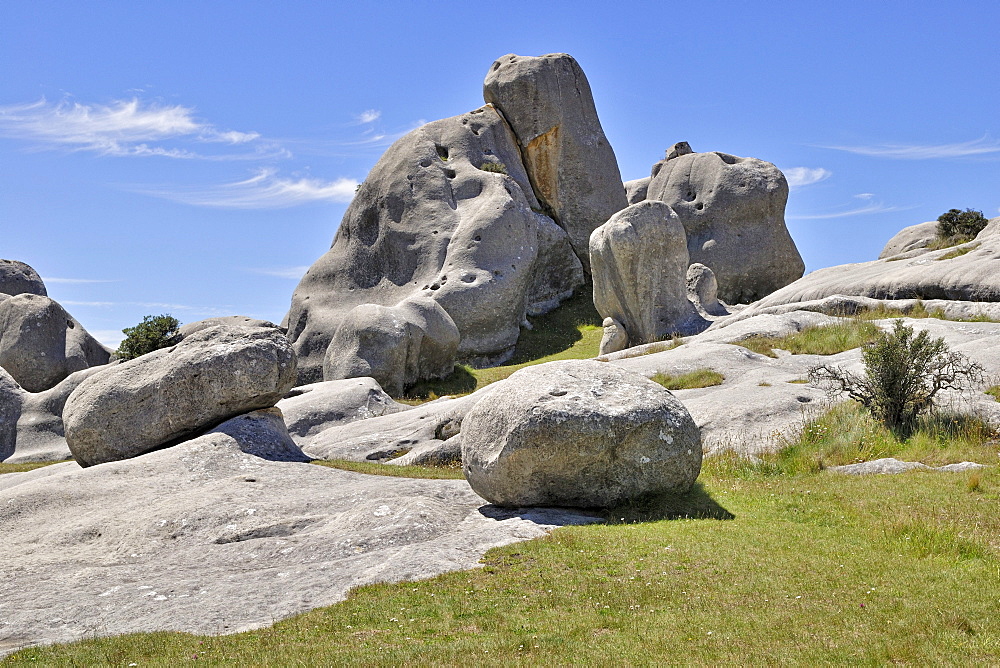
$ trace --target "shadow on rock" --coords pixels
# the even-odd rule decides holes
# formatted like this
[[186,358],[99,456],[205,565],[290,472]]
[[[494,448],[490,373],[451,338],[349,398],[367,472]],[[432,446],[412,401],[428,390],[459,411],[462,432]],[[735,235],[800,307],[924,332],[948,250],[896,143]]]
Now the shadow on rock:
[[687,494],[667,494],[645,497],[631,504],[603,511],[601,514],[609,524],[626,524],[681,519],[701,519],[730,520],[735,519],[735,515],[721,505],[706,491],[701,483],[696,482],[693,488]]

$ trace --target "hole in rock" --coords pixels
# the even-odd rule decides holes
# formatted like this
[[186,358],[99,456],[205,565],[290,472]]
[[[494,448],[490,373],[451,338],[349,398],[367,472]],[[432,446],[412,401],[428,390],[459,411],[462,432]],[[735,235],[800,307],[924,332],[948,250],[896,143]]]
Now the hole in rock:
[[443,160],[448,160],[449,156],[449,152],[447,148],[440,145],[436,145],[436,151],[439,157]]
[[457,175],[455,170],[451,169],[445,169],[444,172],[445,176],[450,179],[454,179]]
[[474,241],[479,242],[482,240],[481,237],[481,235],[477,235],[474,237]]
[[460,279],[464,282],[467,283],[471,283],[475,281],[476,276],[473,274],[466,274]]
[[812,401],[812,397],[802,396],[801,395],[796,397],[796,400],[801,403],[809,403]]
[[700,202],[696,204],[695,207],[698,210],[703,210],[704,208],[704,204]]
[[429,289],[433,291],[435,291],[439,289],[441,287],[439,283],[435,283],[431,285]]
[[552,390],[548,393],[552,396],[563,396],[567,394],[567,392],[568,391],[559,389],[560,390]]
[[429,167],[431,163],[431,161],[427,159],[425,159],[420,161],[419,165],[422,167]]

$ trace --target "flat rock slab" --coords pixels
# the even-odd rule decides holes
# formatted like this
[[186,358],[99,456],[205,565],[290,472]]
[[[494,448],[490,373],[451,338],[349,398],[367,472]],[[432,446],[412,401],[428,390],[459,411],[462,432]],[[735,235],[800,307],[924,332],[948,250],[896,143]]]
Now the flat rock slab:
[[242,453],[229,435],[210,434],[163,451],[83,469],[72,461],[0,478],[0,656],[25,646],[142,631],[169,630],[212,634],[233,633],[267,625],[286,617],[343,600],[350,588],[374,582],[409,580],[474,567],[487,549],[544,535],[555,526],[598,521],[590,516],[557,510],[505,511],[487,505],[461,480],[421,480],[364,475],[303,463],[273,462]]
[[827,470],[833,473],[852,475],[885,474],[897,474],[917,470],[940,472],[961,472],[985,468],[984,465],[972,462],[963,462],[936,467],[932,467],[919,462],[907,462],[892,458],[883,458],[875,460],[847,465],[829,467]]

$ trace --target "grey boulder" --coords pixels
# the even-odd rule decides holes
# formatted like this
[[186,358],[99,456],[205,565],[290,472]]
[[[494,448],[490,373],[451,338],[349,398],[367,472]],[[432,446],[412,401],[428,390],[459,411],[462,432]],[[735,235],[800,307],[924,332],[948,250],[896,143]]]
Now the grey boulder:
[[699,430],[683,405],[668,391],[648,379],[606,363],[591,361],[563,361],[528,367],[513,374],[503,384],[503,390],[482,401],[466,414],[461,430],[463,470],[473,490],[495,505],[516,507],[542,505],[577,507],[612,507],[651,494],[688,492],[700,472],[702,453]]
[[703,314],[710,316],[721,316],[728,315],[728,310],[718,301],[718,283],[713,271],[708,267],[700,263],[693,263],[688,267],[686,278],[688,298]]
[[359,305],[347,313],[334,334],[324,357],[323,377],[326,381],[370,376],[392,396],[400,396],[418,380],[445,377],[453,371],[460,338],[458,327],[442,306],[429,297],[419,296],[388,307],[375,304]]
[[17,424],[21,413],[23,397],[25,393],[22,389],[7,372],[0,368],[0,461],[5,461],[14,454],[17,437]]
[[327,381],[293,388],[276,406],[282,411],[287,429],[292,439],[301,445],[323,430],[334,426],[409,410],[410,406],[393,401],[373,378],[352,378],[340,380]]
[[785,226],[784,211],[788,195],[788,186],[785,177],[773,164],[753,158],[744,158],[716,152],[681,154],[657,164],[648,188],[647,199],[667,202],[676,213],[686,232],[690,260],[712,268],[718,282],[718,296],[728,303],[750,303],[802,277],[804,264]]
[[[496,109],[488,105],[472,112],[427,124],[396,141],[378,161],[348,207],[330,250],[309,269],[295,291],[285,325],[300,362],[299,385],[321,381],[327,347],[344,318],[354,308],[365,303],[390,307],[418,294],[436,300],[453,320],[461,335],[457,360],[500,361],[511,354],[533,292],[551,305],[552,293],[537,286],[539,249],[559,253],[560,244],[552,242],[552,235],[565,235],[542,214],[523,167],[516,140]],[[554,292],[566,292],[563,285]]]
[[276,329],[217,326],[197,332],[171,348],[161,349],[107,369],[86,379],[68,398],[63,415],[67,443],[74,457],[82,467],[133,457],[176,442],[240,414],[275,405],[294,384],[296,365],[295,356],[286,338]]
[[257,319],[239,315],[228,316],[215,317],[189,323],[182,325],[178,331],[181,339],[204,329],[215,326],[269,327],[278,329],[278,325],[266,320]]
[[591,234],[590,247],[595,307],[603,318],[612,318],[625,330],[629,345],[636,345],[665,339],[676,333],[693,333],[708,326],[688,298],[686,276],[689,264],[687,244],[683,226],[670,206],[660,201],[645,201],[630,206],[615,214]]
[[0,365],[28,392],[40,392],[53,387],[72,373],[90,367],[107,364],[111,353],[94,338],[60,305],[49,297],[26,293],[22,293],[0,301]]
[[647,196],[648,187],[652,177],[646,177],[624,182],[624,186],[626,191],[626,195],[627,203],[631,205],[645,200]]
[[605,317],[602,323],[603,332],[601,341],[599,345],[599,355],[605,355],[623,350],[627,348],[629,344],[628,335],[622,325],[618,321],[611,317]]
[[528,57],[508,54],[494,61],[484,81],[484,99],[498,107],[516,135],[535,194],[569,236],[572,246],[585,268],[589,268],[588,243],[591,232],[628,204],[614,152],[601,127],[588,80],[576,60],[567,54],[550,54],[538,57]]
[[938,221],[930,221],[903,228],[888,241],[877,259],[884,259],[913,251],[924,249],[937,238]]
[[42,296],[47,296],[47,291],[39,274],[30,266],[20,261],[0,259],[0,294],[12,295],[23,294],[32,294]]

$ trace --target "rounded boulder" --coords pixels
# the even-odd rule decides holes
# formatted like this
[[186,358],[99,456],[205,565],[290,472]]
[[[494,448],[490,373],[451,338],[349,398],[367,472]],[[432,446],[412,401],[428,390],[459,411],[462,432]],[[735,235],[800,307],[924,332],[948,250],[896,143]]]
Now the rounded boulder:
[[490,502],[503,507],[554,506],[590,508],[613,507],[652,494],[688,492],[700,473],[702,454],[699,430],[687,410],[669,391],[642,376],[607,363],[575,360],[548,363],[521,369],[504,382],[504,388],[470,410],[461,426],[463,470],[473,490]]

